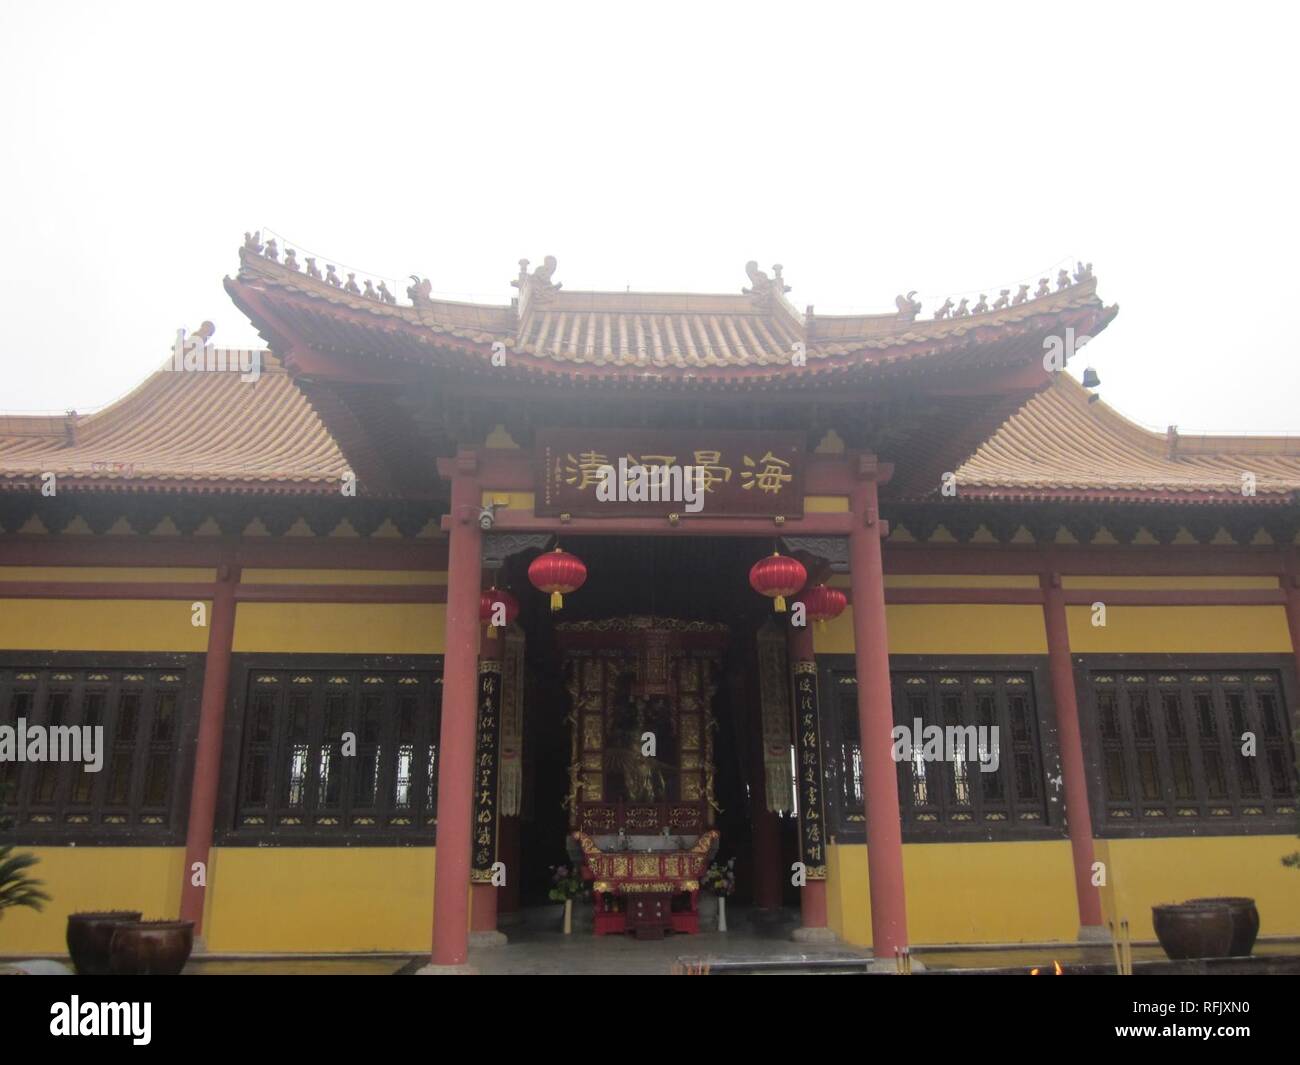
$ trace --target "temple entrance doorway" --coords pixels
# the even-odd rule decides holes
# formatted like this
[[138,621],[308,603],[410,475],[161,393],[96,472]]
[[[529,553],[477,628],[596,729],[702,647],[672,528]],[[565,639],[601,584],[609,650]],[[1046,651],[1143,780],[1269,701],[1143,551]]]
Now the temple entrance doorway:
[[[560,544],[587,563],[589,580],[553,614],[546,597],[529,592],[525,569],[537,552],[513,557],[498,577],[523,603],[519,619],[526,641],[523,784],[518,825],[518,906],[551,907],[552,868],[584,865],[574,834],[581,831],[591,849],[584,863],[615,894],[643,887],[676,897],[663,907],[666,930],[693,931],[693,919],[682,915],[687,888],[711,862],[735,861],[736,891],[728,906],[772,911],[799,903],[788,873],[797,848],[793,818],[769,813],[765,807],[756,633],[774,614],[771,601],[751,591],[747,571],[774,547],[770,539],[679,536],[662,537],[565,537]],[[591,935],[599,909],[587,897],[575,904],[593,910],[578,921],[574,934]],[[612,916],[605,931],[623,931]]]

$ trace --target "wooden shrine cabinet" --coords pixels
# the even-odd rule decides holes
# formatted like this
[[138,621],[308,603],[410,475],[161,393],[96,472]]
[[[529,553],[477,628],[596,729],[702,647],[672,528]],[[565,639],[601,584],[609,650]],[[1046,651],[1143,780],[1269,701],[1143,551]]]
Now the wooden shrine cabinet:
[[715,814],[712,705],[727,628],[721,624],[649,617],[629,617],[557,626],[557,637],[564,652],[572,725],[569,799],[571,855],[592,887],[595,934],[632,932],[639,938],[661,938],[667,931],[698,932],[697,902],[701,879],[718,849],[719,833],[712,827]]

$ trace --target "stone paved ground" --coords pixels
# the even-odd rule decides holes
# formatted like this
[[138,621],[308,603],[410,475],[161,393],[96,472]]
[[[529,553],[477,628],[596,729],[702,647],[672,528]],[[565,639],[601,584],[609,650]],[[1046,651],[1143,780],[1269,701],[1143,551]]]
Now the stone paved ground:
[[[821,945],[792,942],[790,933],[797,923],[797,914],[789,911],[777,922],[755,923],[743,909],[729,915],[731,931],[670,936],[660,941],[640,942],[627,937],[593,937],[588,930],[577,930],[568,938],[560,933],[555,909],[529,911],[523,923],[507,926],[508,946],[471,950],[470,966],[482,974],[558,975],[610,975],[669,974],[682,965],[710,965],[714,972],[740,961],[770,970],[795,964],[803,971],[864,972],[871,957],[864,949],[840,944]],[[1109,945],[1056,944],[1036,947],[1012,946],[993,948],[923,948],[913,955],[931,973],[1027,970],[1037,965],[1049,969],[1055,959],[1068,969],[1084,967],[1096,971],[1114,967]],[[427,955],[393,954],[303,958],[193,958],[186,967],[186,975],[255,974],[347,975],[388,975],[413,971],[427,963]],[[1210,963],[1211,967],[1248,965],[1251,971],[1294,971],[1300,961],[1300,943],[1294,940],[1263,940],[1256,944],[1252,963]],[[1139,968],[1165,962],[1163,951],[1156,944],[1134,944],[1134,964]],[[1204,971],[1204,963],[1187,963],[1183,971]],[[1162,971],[1173,971],[1172,965],[1160,964]]]

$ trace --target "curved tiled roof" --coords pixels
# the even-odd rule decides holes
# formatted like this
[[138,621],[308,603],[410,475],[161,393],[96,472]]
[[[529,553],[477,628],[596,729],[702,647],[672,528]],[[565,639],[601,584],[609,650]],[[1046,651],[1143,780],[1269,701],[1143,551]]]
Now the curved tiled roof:
[[[1091,400],[1087,390],[1067,374],[1060,373],[1049,388],[1032,398],[956,471],[959,494],[998,498],[1130,498],[1137,494],[1206,498],[1221,502],[1287,497],[1300,490],[1300,437],[1209,436],[1181,437],[1173,430],[1162,436],[1139,427],[1099,400]],[[1243,494],[1243,474],[1254,475],[1256,496]]]
[[60,486],[83,486],[122,491],[187,489],[226,492],[335,492],[347,464],[332,438],[278,361],[267,351],[257,380],[246,383],[236,371],[156,371],[131,393],[97,413],[81,417],[0,416],[0,487],[38,486],[43,473],[54,472]]
[[[1021,302],[958,317],[918,317],[913,313],[831,316],[800,313],[785,299],[783,283],[758,271],[750,275],[754,287],[730,294],[570,291],[550,282],[551,259],[546,273],[522,270],[515,284],[521,295],[508,306],[437,300],[416,285],[408,289],[409,305],[365,295],[349,274],[353,292],[329,282],[261,252],[256,242],[241,248],[239,275],[225,283],[231,296],[270,340],[275,331],[267,312],[296,337],[340,351],[359,348],[416,360],[431,357],[426,345],[484,348],[500,342],[505,350],[557,369],[607,371],[699,370],[765,372],[792,378],[833,364],[857,361],[875,365],[986,345],[1025,334],[1034,323],[1081,324],[1095,334],[1113,318],[1117,307],[1102,307],[1092,273],[1060,277],[1057,289]],[[797,347],[804,361],[792,359]]]

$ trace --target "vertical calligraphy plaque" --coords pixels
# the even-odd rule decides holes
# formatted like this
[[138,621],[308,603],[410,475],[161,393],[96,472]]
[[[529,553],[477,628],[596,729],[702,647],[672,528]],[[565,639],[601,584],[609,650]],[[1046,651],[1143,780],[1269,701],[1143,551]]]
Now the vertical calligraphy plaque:
[[805,864],[807,879],[826,879],[826,835],[824,781],[819,719],[818,681],[815,662],[799,661],[794,664],[792,672],[796,734],[795,746],[797,775],[800,860]]
[[497,860],[498,832],[497,800],[499,743],[501,724],[502,665],[499,661],[483,660],[479,664],[477,739],[475,753],[473,816],[473,857],[471,871],[471,882],[487,883],[491,881],[492,867]]

